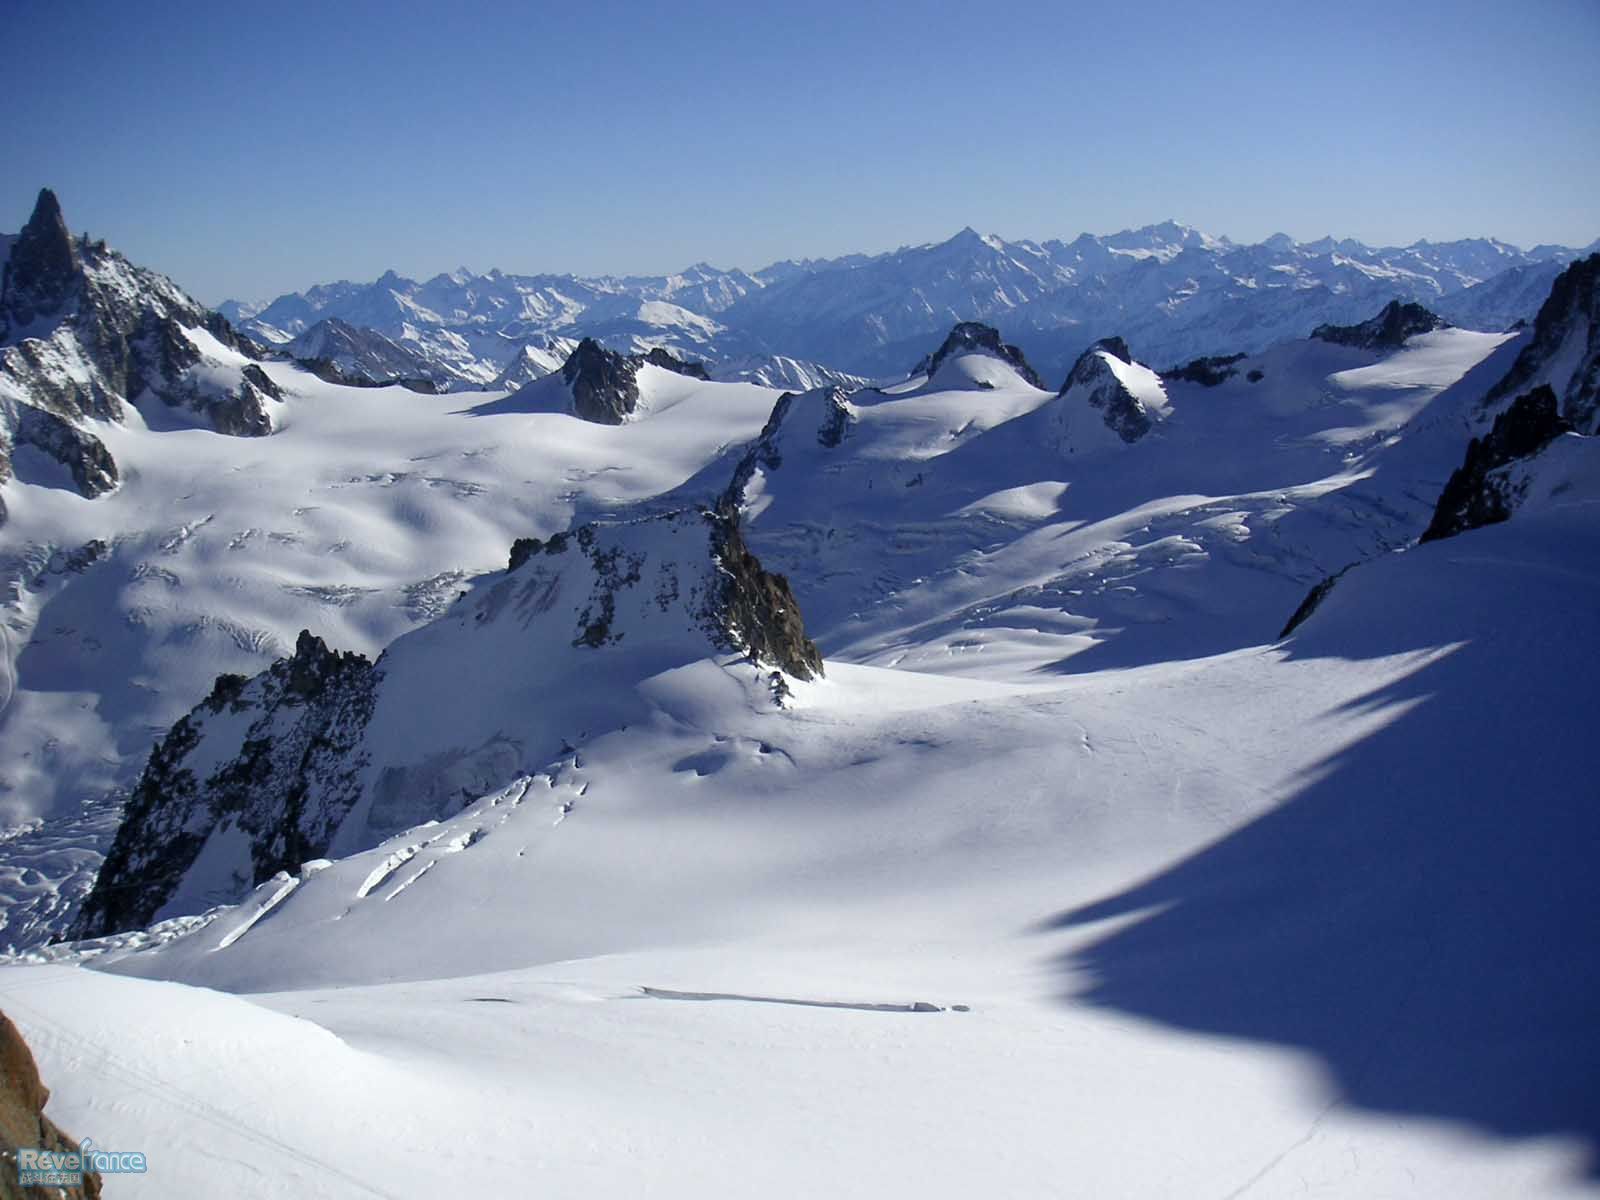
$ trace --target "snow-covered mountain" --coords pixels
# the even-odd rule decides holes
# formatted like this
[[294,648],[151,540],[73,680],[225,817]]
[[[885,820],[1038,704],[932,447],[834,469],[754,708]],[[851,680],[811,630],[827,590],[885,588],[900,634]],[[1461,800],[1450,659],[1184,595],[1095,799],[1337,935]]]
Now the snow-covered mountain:
[[399,639],[373,664],[356,655],[336,655],[311,634],[302,634],[294,654],[250,680],[228,676],[178,724],[152,755],[98,881],[76,920],[74,937],[100,936],[242,900],[249,888],[317,857],[356,853],[420,824],[455,816],[462,804],[537,769],[588,732],[647,715],[636,687],[660,672],[718,655],[730,680],[749,689],[754,704],[772,704],[789,692],[785,679],[810,680],[823,670],[785,581],[766,574],[744,547],[733,515],[691,510],[632,522],[584,525],[572,534],[516,542],[510,571],[481,583],[442,619]]
[[1492,238],[1374,248],[1349,239],[1297,243],[1283,234],[1248,246],[1169,221],[1137,230],[1065,241],[1009,241],[966,228],[945,242],[830,260],[786,261],[752,272],[696,266],[678,275],[627,278],[475,274],[464,269],[419,283],[391,272],[372,284],[335,283],[283,296],[265,306],[225,303],[219,311],[262,340],[283,342],[327,315],[377,330],[466,381],[495,380],[530,337],[592,337],[625,354],[660,346],[708,362],[719,377],[733,378],[750,356],[797,360],[831,372],[874,378],[896,377],[958,320],[984,320],[1027,348],[1036,366],[1051,376],[1062,376],[1086,347],[1103,337],[1118,335],[1161,368],[1204,355],[1258,351],[1323,324],[1360,321],[1393,299],[1426,303],[1462,327],[1495,332],[1532,317],[1560,266],[1581,252],[1551,245],[1524,251]]
[[1580,431],[1589,434],[1600,433],[1600,253],[1571,264],[1556,280],[1534,321],[1531,337],[1507,375],[1489,392],[1488,404],[1508,401],[1539,385],[1552,387],[1560,414]]
[[[549,366],[526,354],[488,396],[349,386],[270,355],[257,369],[279,392],[267,438],[100,422],[123,483],[95,500],[20,474],[0,485],[9,506],[0,896],[15,957],[0,970],[0,1002],[36,1047],[62,1126],[119,1144],[174,1148],[147,1180],[169,1194],[417,1195],[437,1190],[598,1195],[1300,1194],[1578,1197],[1593,1191],[1600,1056],[1589,999],[1600,986],[1588,698],[1600,659],[1600,456],[1594,448],[1596,256],[1562,269],[1527,330],[1454,327],[1392,286],[1401,273],[1461,285],[1514,253],[1494,243],[1409,247],[1378,270],[1349,244],[1244,248],[1169,226],[1029,251],[977,235],[897,254],[885,271],[938,276],[920,300],[873,289],[874,258],[616,284],[600,307],[624,322],[648,311],[716,342],[781,288],[812,298],[832,270],[900,372],[876,388],[825,377],[803,391],[721,380],[659,344],[582,338]],[[955,316],[900,344],[920,302],[1004,277],[1012,314],[1057,270],[1142,313],[1165,273],[1255,249],[1263,262],[1332,263],[1349,287],[1259,285],[1252,303],[1282,338],[1183,363],[1105,328],[1053,370],[1011,326]],[[1248,299],[1220,270],[1193,294],[1221,313]],[[1353,273],[1378,282],[1367,307],[1343,312]],[[429,282],[437,307],[475,276]]]
[[133,422],[158,428],[200,423],[229,435],[260,436],[271,432],[277,390],[254,360],[257,349],[163,277],[136,267],[103,243],[71,237],[55,195],[46,188],[21,233],[9,242],[0,283],[0,481],[16,475],[33,484],[68,487],[85,497],[99,496],[117,487],[122,474],[107,441],[107,426]]
[[515,391],[538,379],[559,371],[579,344],[575,339],[547,335],[525,342],[489,387],[491,391]]
[[802,361],[779,355],[752,355],[720,361],[712,368],[712,377],[720,380],[752,383],[787,391],[806,391],[825,386],[840,386],[852,390],[869,385],[868,379],[814,363]]
[[322,320],[280,347],[282,352],[307,365],[332,382],[346,382],[358,385],[378,385],[390,383],[409,383],[430,388],[447,381],[431,362],[371,329],[358,329],[335,317]]

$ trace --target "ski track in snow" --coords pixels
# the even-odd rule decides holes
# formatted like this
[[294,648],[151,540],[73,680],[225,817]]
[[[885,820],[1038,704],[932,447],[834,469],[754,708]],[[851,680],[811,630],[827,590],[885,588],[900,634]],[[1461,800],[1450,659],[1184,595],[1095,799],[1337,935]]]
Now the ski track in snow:
[[726,1001],[795,1006],[799,1007],[889,1013],[919,1013],[962,1012],[969,1011],[968,1006],[960,1005],[940,1006],[923,1001],[905,1002],[859,1002],[752,995],[738,993],[681,991],[644,986],[639,989],[641,998],[687,1001]]

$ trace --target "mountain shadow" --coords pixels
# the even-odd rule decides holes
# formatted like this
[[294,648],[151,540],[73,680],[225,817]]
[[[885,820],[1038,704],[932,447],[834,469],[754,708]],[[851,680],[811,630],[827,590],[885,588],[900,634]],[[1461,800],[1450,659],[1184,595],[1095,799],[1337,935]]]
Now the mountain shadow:
[[1600,1138],[1600,869],[1600,777],[1595,768],[1593,682],[1600,667],[1600,529],[1516,520],[1350,572],[1286,649],[1289,659],[1365,659],[1434,647],[1416,668],[1325,714],[1385,713],[1393,719],[1319,763],[1282,805],[1135,887],[1047,920],[1055,930],[1142,911],[1146,915],[1057,962],[1088,987],[1074,998],[1183,1029],[1299,1048],[1324,1062],[1344,1102],[1362,1109],[1459,1121],[1508,1138],[1563,1136],[1587,1143],[1592,1174]]

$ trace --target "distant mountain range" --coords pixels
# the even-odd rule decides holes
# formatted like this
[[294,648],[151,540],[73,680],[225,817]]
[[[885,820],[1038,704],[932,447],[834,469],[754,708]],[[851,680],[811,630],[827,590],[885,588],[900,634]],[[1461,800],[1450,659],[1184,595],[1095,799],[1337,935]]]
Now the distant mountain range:
[[1259,351],[1284,338],[1304,336],[1318,325],[1359,321],[1393,300],[1420,302],[1461,327],[1497,331],[1532,317],[1561,269],[1588,249],[1543,244],[1528,251],[1489,237],[1384,248],[1332,237],[1300,243],[1283,234],[1245,245],[1171,221],[1110,235],[1046,241],[1011,241],[965,229],[946,241],[879,254],[775,263],[756,271],[718,269],[701,263],[669,276],[480,275],[464,268],[420,282],[390,272],[370,283],[337,282],[283,295],[267,304],[223,303],[221,313],[254,338],[280,345],[303,338],[325,319],[372,331],[419,356],[441,384],[488,386],[510,368],[523,375],[522,348],[589,336],[625,354],[660,346],[708,363],[713,375],[814,384],[837,374],[901,378],[934,339],[960,320],[984,320],[1018,343],[1046,376],[1060,377],[1089,345],[1106,336],[1121,336],[1143,360],[1167,367],[1204,355]]

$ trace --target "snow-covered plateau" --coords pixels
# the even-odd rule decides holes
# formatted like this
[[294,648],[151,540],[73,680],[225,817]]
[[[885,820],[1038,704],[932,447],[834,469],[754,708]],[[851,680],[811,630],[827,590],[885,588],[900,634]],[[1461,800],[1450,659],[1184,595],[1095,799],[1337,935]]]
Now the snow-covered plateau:
[[[295,354],[261,344],[104,248],[68,240],[52,197],[12,244],[0,301],[0,826],[0,1002],[37,1057],[56,1125],[102,1148],[145,1152],[149,1171],[106,1178],[108,1196],[1600,1197],[1600,796],[1592,750],[1600,635],[1600,254],[1554,269],[1527,329],[1464,330],[1396,296],[1172,369],[1109,327],[1062,365],[1033,360],[1025,330],[961,309],[877,386],[760,344],[699,367],[683,344],[558,328],[465,390],[355,376],[427,360],[403,337],[380,344],[326,325]],[[608,294],[616,333],[655,320],[708,340],[779,285],[824,294],[799,268],[767,278],[700,271]],[[1229,249],[1178,228],[1072,247],[1160,265]],[[372,331],[374,320],[279,302],[280,347],[330,317]]]

